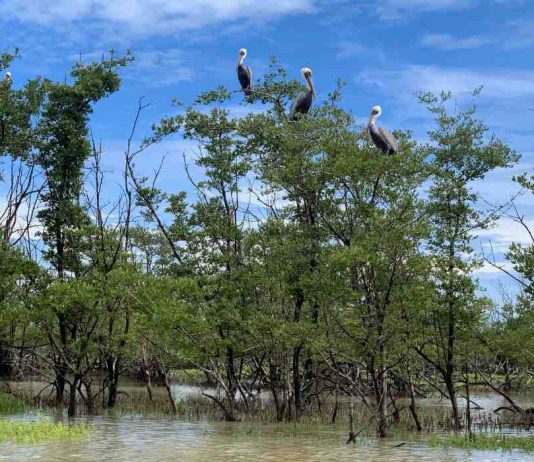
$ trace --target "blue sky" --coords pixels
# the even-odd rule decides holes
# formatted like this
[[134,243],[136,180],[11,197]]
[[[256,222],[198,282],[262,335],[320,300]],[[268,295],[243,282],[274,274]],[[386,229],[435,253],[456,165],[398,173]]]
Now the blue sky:
[[[346,82],[344,105],[363,123],[371,107],[379,103],[383,109],[382,123],[390,128],[411,129],[422,140],[429,125],[429,117],[416,103],[412,93],[421,90],[452,90],[461,105],[470,103],[470,92],[479,85],[485,85],[479,101],[480,113],[492,131],[520,153],[523,159],[516,168],[491,174],[484,182],[476,185],[489,202],[502,202],[517,191],[510,177],[533,166],[534,86],[534,1],[530,0],[289,0],[285,1],[217,0],[64,0],[29,2],[25,0],[1,0],[0,5],[0,27],[4,32],[1,47],[19,47],[23,58],[14,64],[12,70],[15,86],[36,75],[63,80],[72,64],[81,54],[85,60],[95,59],[111,48],[121,51],[131,48],[137,59],[123,74],[123,89],[98,106],[92,119],[92,128],[96,138],[103,139],[106,169],[118,169],[139,96],[151,104],[140,125],[140,135],[147,133],[151,123],[177,110],[169,104],[173,96],[184,102],[191,101],[198,92],[222,84],[236,90],[235,62],[238,48],[245,47],[250,51],[247,60],[257,77],[265,70],[271,55],[276,55],[296,78],[302,66],[312,67],[319,100],[326,97],[339,77]],[[189,189],[183,174],[182,153],[190,154],[195,146],[177,140],[166,143],[138,162],[147,174],[166,153],[167,162],[161,178],[163,186],[169,190]],[[527,242],[528,237],[515,222],[505,218],[493,230],[482,232],[481,245],[492,241],[499,257],[512,240]],[[496,283],[510,283],[489,267],[477,274],[493,296],[497,294]],[[534,202],[526,195],[516,201],[534,227]],[[237,95],[233,111],[244,111]]]

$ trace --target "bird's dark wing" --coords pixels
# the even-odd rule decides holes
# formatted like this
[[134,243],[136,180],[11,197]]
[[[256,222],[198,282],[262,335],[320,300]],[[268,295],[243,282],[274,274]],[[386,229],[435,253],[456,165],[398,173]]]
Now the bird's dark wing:
[[252,70],[251,69],[248,65],[247,68],[246,68],[249,80],[249,89],[252,90],[253,82]]
[[395,138],[387,129],[383,127],[379,127],[379,133],[380,133],[382,137],[388,145],[389,149],[389,151],[393,152],[393,153],[398,151],[398,147],[397,142]]
[[294,120],[297,118],[297,114],[304,114],[308,113],[312,105],[313,100],[313,96],[311,91],[305,91],[300,93],[294,101],[292,105],[290,114],[290,118]]
[[388,153],[389,149],[389,147],[386,141],[383,137],[379,129],[377,128],[375,124],[372,124],[368,126],[369,134],[374,145],[384,153]]
[[249,89],[251,81],[250,79],[250,75],[247,69],[244,65],[239,65],[237,68],[237,73],[240,84],[243,90]]

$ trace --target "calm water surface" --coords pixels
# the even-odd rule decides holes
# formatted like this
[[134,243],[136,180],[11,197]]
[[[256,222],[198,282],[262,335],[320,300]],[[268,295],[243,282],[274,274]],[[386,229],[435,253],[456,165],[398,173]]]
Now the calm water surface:
[[[424,443],[408,442],[403,447],[394,447],[399,441],[380,441],[373,439],[361,439],[357,446],[345,444],[347,433],[346,425],[330,426],[320,425],[296,426],[289,424],[228,423],[220,422],[186,422],[163,417],[111,416],[93,418],[88,421],[95,426],[91,436],[80,440],[49,443],[37,446],[0,443],[0,461],[107,461],[149,462],[156,461],[215,461],[334,461],[405,462],[420,461],[443,462],[523,462],[534,461],[534,456],[520,451],[469,451],[457,449],[439,449],[425,447]],[[472,397],[489,410],[500,406],[500,398],[490,393],[482,393]],[[192,388],[176,389],[178,397],[196,393]],[[446,404],[436,400],[425,400],[427,406],[438,406]],[[525,396],[523,406],[531,402],[533,396]]]
[[77,441],[59,442],[38,446],[27,446],[8,443],[0,444],[0,460],[5,461],[130,461],[134,462],[165,461],[283,461],[367,461],[408,462],[412,461],[453,462],[482,462],[505,461],[515,462],[534,460],[534,457],[521,452],[494,452],[433,449],[412,442],[395,449],[396,442],[388,441],[364,440],[357,446],[345,446],[346,430],[316,427],[305,430],[284,426],[232,424],[196,422],[182,422],[173,420],[123,417],[118,419],[98,419],[94,421],[96,429],[89,438]]

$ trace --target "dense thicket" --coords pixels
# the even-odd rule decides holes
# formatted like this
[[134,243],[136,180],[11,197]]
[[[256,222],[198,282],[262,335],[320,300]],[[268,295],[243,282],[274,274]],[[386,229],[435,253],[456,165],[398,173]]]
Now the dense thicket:
[[[450,93],[420,95],[419,100],[435,119],[426,142],[416,142],[409,132],[396,132],[400,147],[394,156],[384,155],[371,144],[365,131],[343,107],[341,85],[307,115],[291,122],[287,117],[289,103],[302,88],[275,62],[243,103],[256,109],[240,119],[226,109],[229,102],[244,96],[221,87],[199,95],[194,103],[153,125],[153,132],[136,147],[136,131],[144,106],[140,105],[125,150],[122,192],[115,198],[103,193],[102,149],[90,136],[89,117],[97,101],[120,89],[119,70],[132,59],[128,56],[73,66],[70,82],[56,83],[38,77],[22,86],[4,82],[0,87],[0,146],[3,165],[1,180],[7,199],[0,203],[1,252],[0,285],[0,374],[6,378],[36,377],[48,383],[57,405],[67,404],[70,416],[81,402],[87,411],[116,404],[120,376],[139,372],[150,392],[153,376],[165,383],[173,407],[171,381],[177,369],[199,369],[220,392],[205,392],[228,421],[261,412],[260,392],[269,389],[277,420],[294,420],[341,396],[358,397],[383,437],[399,417],[398,397],[407,396],[414,428],[421,429],[415,397],[424,390],[439,392],[451,402],[453,428],[464,424],[458,403],[467,374],[474,373],[495,390],[505,393],[533,371],[532,348],[517,348],[518,339],[532,343],[534,262],[532,246],[511,245],[508,256],[523,289],[517,301],[509,301],[495,317],[496,303],[483,296],[473,272],[483,263],[472,247],[477,230],[490,226],[502,209],[489,209],[472,185],[494,169],[512,166],[518,155],[491,134],[472,106],[459,111]],[[156,179],[137,176],[135,162],[168,136],[191,140],[198,148],[194,158],[187,157],[171,192],[158,189]],[[534,192],[533,180],[526,175],[516,179],[523,188]],[[0,64],[0,71],[9,67],[13,57],[5,54]],[[196,191],[188,197],[183,190]]]

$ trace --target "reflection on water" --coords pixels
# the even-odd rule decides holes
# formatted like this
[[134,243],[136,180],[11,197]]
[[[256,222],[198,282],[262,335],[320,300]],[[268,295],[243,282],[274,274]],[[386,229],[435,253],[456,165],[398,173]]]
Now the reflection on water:
[[127,417],[94,419],[95,430],[90,438],[76,441],[59,442],[38,446],[15,445],[11,443],[0,444],[0,460],[5,461],[130,461],[247,461],[372,461],[403,462],[414,461],[451,462],[470,461],[485,462],[500,461],[521,462],[529,460],[527,454],[520,452],[496,452],[435,449],[412,443],[396,448],[393,441],[362,440],[361,444],[354,446],[345,446],[346,430],[340,427],[311,426],[304,429],[287,425],[275,425],[193,422],[185,422],[162,418],[156,419]]
[[[186,422],[164,417],[108,416],[88,419],[96,428],[89,438],[76,441],[65,441],[36,446],[0,443],[0,461],[115,461],[149,462],[154,461],[294,461],[367,461],[408,462],[417,461],[446,462],[485,462],[502,461],[519,462],[534,461],[534,457],[521,451],[469,451],[457,449],[438,449],[425,447],[424,443],[409,442],[401,447],[393,447],[399,442],[363,439],[355,446],[345,444],[347,433],[346,425],[308,425],[207,422]],[[479,392],[471,397],[488,412],[505,404],[500,396],[491,393]],[[198,387],[175,386],[174,391],[178,400],[201,395]],[[419,400],[421,408],[430,408],[448,406],[448,402],[437,399]],[[515,397],[525,407],[534,405],[534,394],[522,394]],[[137,388],[134,384],[123,384],[123,390],[130,392]]]

